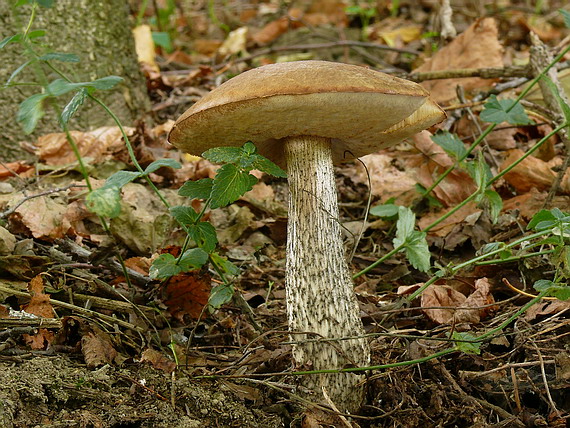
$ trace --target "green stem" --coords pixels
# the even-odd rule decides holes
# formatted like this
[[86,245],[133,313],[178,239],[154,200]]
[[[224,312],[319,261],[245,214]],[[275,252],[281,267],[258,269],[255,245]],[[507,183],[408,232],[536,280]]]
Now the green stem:
[[368,272],[375,267],[397,253],[405,247],[405,243],[395,248],[367,267],[354,275],[353,276],[352,278],[355,279]]

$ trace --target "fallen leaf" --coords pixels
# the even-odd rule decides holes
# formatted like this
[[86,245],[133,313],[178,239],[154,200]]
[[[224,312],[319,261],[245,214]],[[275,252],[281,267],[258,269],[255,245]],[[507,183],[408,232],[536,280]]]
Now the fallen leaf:
[[[532,156],[529,156],[516,166],[510,171],[504,175],[504,179],[516,189],[520,193],[524,193],[530,191],[533,187],[540,191],[549,189],[556,178],[556,174],[549,166],[546,162]],[[519,149],[514,149],[507,152],[507,157],[500,167],[501,171],[505,169],[523,156],[524,152]]]
[[292,28],[298,28],[302,26],[301,19],[303,16],[302,10],[295,8],[289,9],[288,16],[284,16],[276,20],[269,23],[252,36],[252,40],[259,45],[265,45],[270,43]]
[[222,44],[219,48],[217,52],[222,58],[229,55],[234,55],[242,53],[247,55],[246,48],[248,29],[249,28],[244,26],[230,32]]
[[187,322],[184,317],[188,316],[193,319],[198,319],[202,313],[204,307],[208,302],[211,289],[211,280],[210,276],[199,271],[193,271],[180,274],[170,278],[163,289],[163,301],[166,306],[170,314],[181,322]]
[[[493,18],[482,18],[474,22],[470,27],[418,68],[413,72],[422,72],[443,70],[475,68],[498,67],[503,67],[503,48],[498,39],[498,32],[496,23]],[[492,79],[474,78],[450,79],[445,79],[423,82],[422,85],[429,91],[436,102],[444,105],[448,105],[456,100],[456,86],[461,85],[468,92],[489,87],[496,81]]]
[[[50,302],[50,296],[44,293],[44,285],[42,275],[36,275],[27,286],[31,296],[30,303],[21,307],[25,312],[44,318],[52,318],[54,315],[53,307]],[[23,338],[30,347],[35,350],[39,350],[46,349],[53,341],[55,336],[53,332],[47,329],[41,328],[33,335],[24,334]]]
[[[452,323],[457,311],[455,308],[461,307],[466,300],[466,296],[450,287],[443,285],[433,284],[424,290],[421,296],[421,307],[424,308],[423,311],[429,319],[439,324],[448,324]],[[479,322],[478,317],[473,316],[469,318],[468,313],[464,312],[461,322]],[[430,307],[450,307],[448,308],[428,309]]]
[[140,361],[149,363],[156,369],[161,370],[169,374],[173,372],[176,368],[176,363],[168,358],[160,352],[152,348],[148,348],[142,353]]
[[113,363],[118,354],[113,346],[111,341],[107,334],[102,331],[89,331],[83,333],[81,339],[81,349],[86,365],[91,368]]
[[570,309],[570,301],[563,301],[557,300],[545,301],[543,300],[530,307],[526,312],[524,317],[527,322],[533,321],[540,316],[550,316]]
[[0,180],[17,176],[23,177],[23,178],[31,176],[35,170],[33,166],[28,164],[26,161],[19,161],[15,162],[5,163],[0,164]]
[[147,65],[154,71],[158,72],[159,68],[155,60],[155,45],[152,36],[152,32],[149,25],[144,24],[135,27],[132,31],[134,37],[136,54],[139,62]]
[[[51,240],[62,238],[66,235],[71,226],[70,222],[64,217],[67,210],[67,199],[61,196],[46,195],[27,200],[26,202],[19,206],[9,219],[11,223],[18,227],[29,230],[33,237],[38,239]],[[12,199],[11,206],[21,201],[22,195],[18,194]]]

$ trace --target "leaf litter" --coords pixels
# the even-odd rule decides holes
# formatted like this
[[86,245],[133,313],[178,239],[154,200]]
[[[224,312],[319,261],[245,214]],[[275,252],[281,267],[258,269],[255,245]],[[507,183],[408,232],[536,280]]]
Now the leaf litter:
[[[180,254],[184,236],[140,178],[124,187],[121,194],[121,215],[111,222],[112,238],[105,236],[98,218],[85,209],[85,188],[64,134],[49,134],[34,142],[40,164],[0,163],[0,179],[11,186],[0,188],[0,213],[8,213],[0,229],[0,294],[3,300],[0,322],[13,339],[0,335],[0,397],[5,405],[0,414],[1,426],[27,426],[73,420],[81,426],[114,426],[118,423],[140,426],[281,426],[296,420],[294,377],[239,378],[290,371],[291,339],[285,330],[284,259],[287,190],[284,182],[265,176],[238,203],[211,211],[205,218],[216,226],[224,254],[241,268],[232,290],[224,289],[223,305],[212,304],[212,291],[219,287],[211,273],[198,270],[175,276],[165,283],[149,278],[150,262],[161,254]],[[181,169],[162,168],[149,175],[175,207],[181,203],[176,191],[185,181],[214,178],[218,167],[205,160],[182,156],[165,142],[171,120],[227,77],[248,67],[287,58],[327,59],[419,72],[502,66],[527,56],[525,33],[531,28],[554,45],[567,33],[556,20],[527,11],[513,10],[478,20],[454,7],[459,36],[432,54],[431,49],[440,42],[428,32],[434,29],[424,8],[411,4],[394,18],[388,4],[379,4],[367,28],[364,8],[348,14],[344,2],[313,1],[308,7],[294,7],[284,11],[273,1],[231,17],[225,12],[219,16],[232,31],[226,32],[213,22],[211,12],[195,9],[191,27],[181,14],[176,25],[187,26],[173,52],[155,58],[147,45],[144,70],[154,103],[153,111],[162,124],[152,128],[142,122],[127,130],[142,168],[163,157],[180,161]],[[414,366],[372,371],[368,379],[369,397],[360,417],[348,422],[356,426],[483,426],[495,423],[561,426],[568,417],[567,302],[544,301],[533,306],[501,335],[480,346],[481,354],[463,353]],[[431,224],[477,190],[477,181],[469,166],[461,165],[438,184],[429,200],[419,198],[488,125],[480,121],[483,105],[468,102],[482,91],[492,90],[501,80],[473,77],[430,80],[423,83],[443,105],[465,103],[457,97],[456,85],[463,87],[468,107],[449,112],[459,116],[446,125],[459,136],[452,150],[437,141],[443,130],[433,129],[395,147],[365,158],[371,178],[372,205],[388,205],[414,207],[420,231],[426,229],[433,263],[441,269],[474,256],[492,241],[515,239],[545,203],[564,157],[556,136],[492,186],[504,203],[496,224],[485,203],[471,202],[436,226]],[[489,331],[530,300],[502,283],[504,277],[529,294],[537,292],[523,283],[542,278],[563,262],[543,254],[536,263],[523,259],[461,270],[450,280],[438,280],[408,307],[397,303],[426,282],[428,275],[411,267],[400,253],[356,280],[364,323],[371,338],[374,364],[388,364],[428,356],[445,346],[452,330],[455,338]],[[72,131],[97,187],[112,173],[132,166],[117,128],[110,127],[88,132]],[[531,116],[537,125],[513,125],[504,121],[488,138],[482,155],[496,175],[552,129],[542,116]],[[338,167],[342,222],[362,224],[369,190],[367,172],[358,162]],[[396,221],[393,215],[372,218],[358,244],[352,267],[357,272],[392,249]],[[330,43],[331,30],[335,40],[360,39],[420,53],[406,57],[395,51],[361,50],[344,46],[262,53],[261,49]],[[549,205],[568,211],[568,177],[564,177]],[[127,259],[127,266],[140,275],[129,284],[112,262],[117,255]],[[316,426],[327,419],[307,413],[302,426]],[[238,379],[196,380],[195,375],[236,375]],[[500,95],[494,105],[493,120],[505,114]],[[64,242],[69,239],[86,251],[72,253]],[[22,308],[34,316],[22,319]],[[18,333],[15,324],[30,329]],[[137,43],[151,45],[147,36]]]

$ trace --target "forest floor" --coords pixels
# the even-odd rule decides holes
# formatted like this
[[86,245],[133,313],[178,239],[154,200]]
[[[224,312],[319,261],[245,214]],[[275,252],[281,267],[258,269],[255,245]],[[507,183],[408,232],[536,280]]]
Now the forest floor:
[[[359,414],[339,417],[334,410],[310,411],[313,397],[300,393],[293,367],[285,304],[285,246],[288,190],[286,180],[258,173],[259,182],[234,204],[207,212],[205,219],[216,228],[220,254],[239,268],[229,288],[208,268],[184,272],[163,281],[151,277],[151,264],[162,254],[178,256],[185,237],[155,192],[142,180],[129,183],[121,191],[121,213],[109,222],[110,238],[100,219],[87,209],[85,180],[64,134],[50,134],[33,141],[37,162],[0,163],[0,427],[439,427],[570,427],[570,307],[567,282],[570,275],[570,181],[563,135],[551,132],[563,121],[537,86],[526,95],[517,119],[502,110],[504,121],[488,121],[493,95],[514,99],[534,76],[528,67],[532,30],[556,56],[570,43],[570,11],[557,12],[566,2],[549,1],[529,9],[528,2],[453,2],[452,18],[433,1],[353,3],[313,0],[288,5],[275,1],[252,5],[218,1],[210,12],[201,2],[155,2],[162,8],[160,26],[173,46],[156,48],[159,55],[143,64],[153,104],[153,122],[142,120],[126,130],[142,168],[165,157],[181,163],[181,169],[161,168],[148,175],[168,203],[180,206],[188,201],[176,192],[186,181],[215,177],[218,167],[201,158],[183,155],[165,141],[174,121],[194,102],[228,78],[250,68],[277,61],[317,59],[358,64],[421,82],[449,115],[444,123],[400,144],[363,158],[337,167],[337,184],[348,253],[355,249],[351,262],[361,314],[372,352],[371,368],[361,374],[367,393]],[[72,131],[95,188],[115,171],[134,169],[119,128],[109,127],[87,132]],[[394,248],[397,206],[412,207],[430,248],[429,269],[417,270],[418,260],[402,252],[369,267]],[[556,79],[570,96],[570,54],[561,58]],[[457,160],[492,123],[497,127],[463,160]],[[421,194],[450,166],[454,169],[426,196]],[[537,298],[542,283],[557,291],[549,297]],[[482,184],[486,190],[479,199],[464,203]],[[467,69],[468,78],[451,71],[435,77],[431,72]],[[227,293],[220,303],[211,291],[222,287]],[[158,29],[150,6],[143,18]],[[417,299],[409,297],[429,281],[430,285]],[[119,259],[130,269],[126,278]]]

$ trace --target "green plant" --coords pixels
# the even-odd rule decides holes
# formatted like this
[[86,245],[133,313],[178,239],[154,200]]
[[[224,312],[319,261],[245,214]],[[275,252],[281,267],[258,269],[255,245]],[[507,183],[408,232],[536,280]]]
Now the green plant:
[[360,20],[362,28],[361,31],[361,36],[364,41],[368,40],[368,29],[370,25],[371,20],[377,15],[377,10],[375,6],[371,3],[361,4],[357,4],[359,3],[346,7],[345,12],[349,15],[357,16]]

